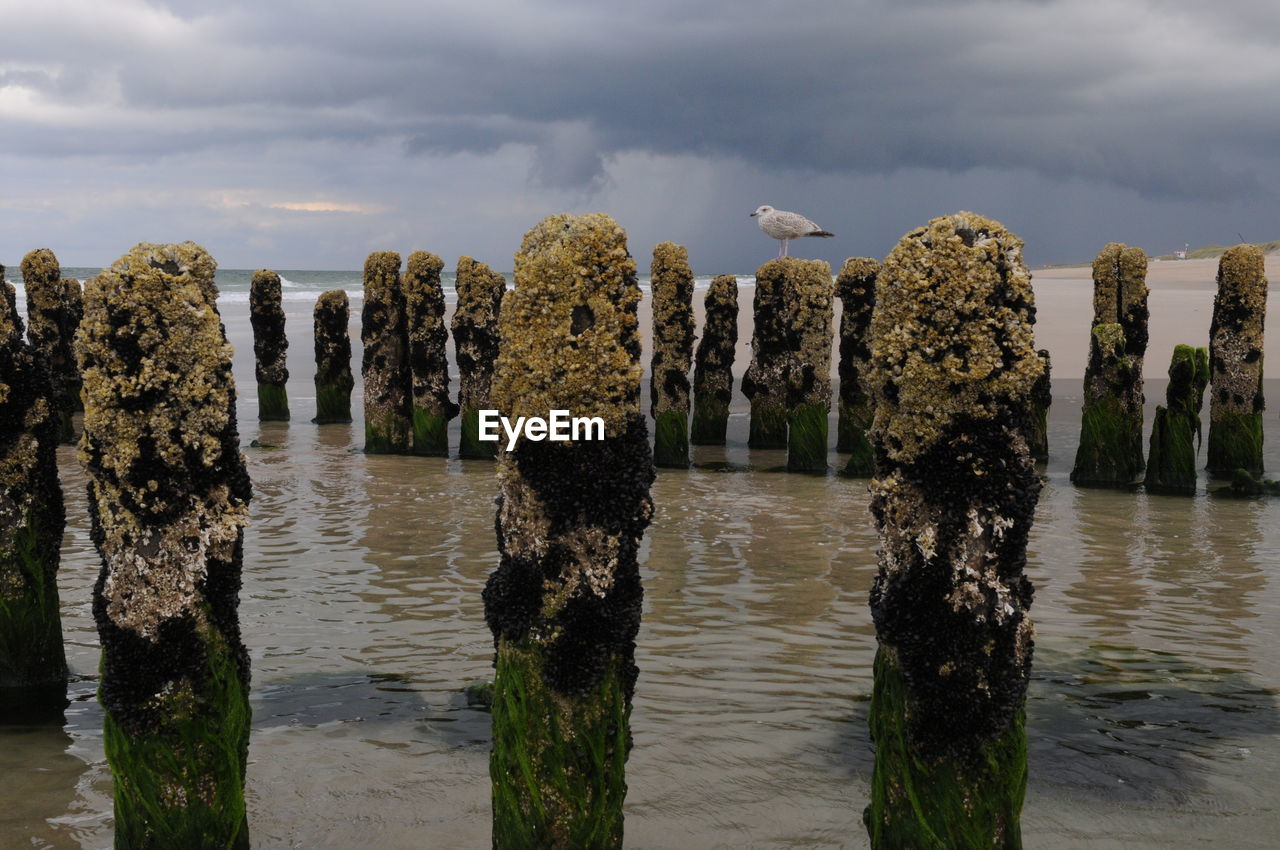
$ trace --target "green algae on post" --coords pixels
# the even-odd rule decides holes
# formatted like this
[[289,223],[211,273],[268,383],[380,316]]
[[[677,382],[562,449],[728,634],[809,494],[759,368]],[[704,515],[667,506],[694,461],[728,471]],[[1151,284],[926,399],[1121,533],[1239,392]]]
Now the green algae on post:
[[1264,274],[1264,257],[1260,249],[1251,245],[1240,245],[1227,250],[1220,259],[1209,346],[1210,390],[1210,422],[1208,440],[1208,470],[1214,477],[1230,477],[1239,468],[1256,477],[1262,473],[1263,352],[1264,328],[1268,282]]
[[1033,295],[1020,240],[996,222],[970,213],[957,213],[906,234],[889,255],[878,278],[868,385],[874,398],[873,442],[877,463],[871,502],[881,541],[878,572],[870,595],[878,642],[869,722],[876,751],[870,802],[864,816],[873,847],[1020,847],[1020,811],[1027,777],[1024,708],[1032,655],[1031,584],[1024,574],[1027,540],[1040,488],[1023,428],[1031,392],[1044,367],[1033,345]]
[[445,304],[440,279],[443,262],[438,256],[426,251],[415,251],[409,256],[403,281],[408,341],[408,354],[412,393],[412,453],[421,455],[448,456],[447,422],[458,414],[458,406],[450,400],[446,348],[448,334],[444,320]]
[[201,247],[190,242],[177,245],[140,244],[87,284],[84,323],[75,345],[84,380],[85,420],[79,455],[89,479],[89,508],[94,543],[103,561],[92,604],[103,652],[99,700],[104,709],[104,747],[114,780],[116,847],[248,847],[244,786],[250,720],[248,655],[241,640],[238,619],[243,534],[252,489],[239,448],[231,357],[216,304],[215,263]]
[[1208,350],[1179,344],[1174,350],[1169,370],[1169,383],[1166,396],[1167,406],[1157,406],[1150,441],[1150,447],[1146,470],[1145,486],[1150,491],[1194,495],[1197,480],[1195,460],[1201,432],[1201,413],[1204,391],[1209,379]]
[[1093,262],[1094,296],[1094,315],[1091,328],[1090,358],[1086,369],[1081,434],[1071,478],[1076,485],[1125,487],[1139,481],[1145,466],[1142,438],[1144,396],[1142,370],[1148,335],[1147,288],[1145,282],[1147,259],[1142,249],[1109,242]]
[[515,262],[516,288],[505,297],[500,320],[501,343],[492,388],[493,404],[508,417],[543,415],[555,408],[604,419],[606,439],[559,442],[523,440],[498,457],[499,494],[496,527],[501,560],[484,590],[485,615],[496,646],[491,760],[494,847],[621,847],[626,760],[631,744],[629,717],[637,670],[633,656],[643,597],[636,552],[654,511],[649,490],[655,476],[645,422],[639,406],[641,370],[636,308],[641,295],[623,230],[606,214],[549,216],[526,235]]
[[850,476],[867,477],[874,473],[874,459],[867,432],[871,426],[873,413],[870,397],[867,392],[864,379],[870,358],[870,325],[875,302],[875,282],[881,264],[872,258],[849,258],[845,262],[836,280],[836,292],[842,303],[842,313],[839,331],[839,394],[836,450],[851,453],[843,472]]
[[59,439],[66,444],[74,441],[72,414],[79,409],[80,380],[74,357],[73,342],[82,312],[79,284],[75,279],[63,279],[57,259],[50,249],[37,249],[28,253],[20,263],[28,307],[28,339],[36,355],[45,361],[52,389],[51,401],[59,422]]
[[689,463],[688,421],[690,402],[690,371],[695,326],[692,305],[694,278],[687,260],[687,248],[672,242],[662,242],[654,247],[651,269],[651,289],[653,301],[653,349],[650,372],[651,413],[655,431],[654,464],[661,467],[687,467]]
[[738,293],[736,277],[721,274],[713,279],[704,299],[704,329],[695,354],[693,388],[693,410],[689,441],[696,445],[725,445],[727,426],[733,386],[732,368],[738,336]]
[[68,672],[64,653],[56,576],[65,521],[64,506],[56,465],[59,420],[52,401],[53,393],[43,359],[23,339],[23,324],[16,310],[14,288],[2,279],[4,268],[0,266],[0,409],[0,722],[19,722],[58,718],[65,707]]
[[456,271],[457,302],[451,325],[459,374],[458,404],[461,420],[459,455],[464,458],[490,459],[497,456],[498,441],[480,441],[478,437],[478,410],[491,408],[490,392],[499,344],[498,325],[501,305],[506,289],[505,278],[469,256],[461,256],[458,261]]
[[369,453],[409,454],[413,430],[412,423],[411,382],[408,355],[409,348],[404,295],[399,274],[400,258],[396,252],[380,251],[369,254],[364,267],[364,301],[361,319],[363,400],[365,424],[365,451]]
[[288,421],[290,417],[286,391],[288,372],[286,363],[288,343],[285,331],[285,317],[282,306],[282,286],[280,276],[274,270],[256,270],[252,276],[250,292],[250,318],[254,338],[255,372],[259,405],[259,421]]
[[316,393],[316,415],[312,422],[319,424],[352,422],[350,395],[355,384],[351,369],[351,349],[349,331],[349,299],[345,290],[327,290],[318,298],[313,312],[314,326],[314,347],[316,370],[314,381]]

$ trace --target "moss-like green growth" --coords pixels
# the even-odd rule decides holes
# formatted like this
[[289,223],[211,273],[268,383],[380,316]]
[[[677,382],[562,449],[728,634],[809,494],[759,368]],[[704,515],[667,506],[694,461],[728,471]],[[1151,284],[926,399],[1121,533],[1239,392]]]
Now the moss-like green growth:
[[62,638],[56,577],[65,518],[56,465],[58,419],[51,401],[52,391],[43,359],[23,339],[22,321],[14,308],[14,293],[0,271],[0,398],[0,722],[36,720],[59,716],[66,703],[67,670]]
[[[216,631],[203,636],[207,641],[203,668],[197,672],[204,684],[198,694],[193,682],[183,682],[161,700],[164,710],[157,713],[155,726],[145,736],[131,734],[108,713],[104,718],[103,743],[115,786],[115,847],[120,848],[195,848],[247,850],[250,845],[243,788],[251,717],[247,686],[240,675],[235,652]],[[210,774],[225,780],[211,785]]]
[[365,451],[369,453],[405,454],[410,452],[412,433],[412,407],[405,297],[399,274],[400,258],[396,252],[382,251],[369,254],[364,267],[364,298],[361,333],[363,346],[362,369],[365,428]]
[[836,292],[843,304],[839,335],[839,359],[838,369],[840,380],[836,450],[852,453],[843,473],[863,478],[874,473],[873,455],[867,433],[872,423],[873,414],[870,397],[865,387],[863,378],[870,358],[870,335],[871,317],[875,303],[875,282],[881,264],[872,258],[849,258],[845,262],[836,280]]
[[496,525],[501,560],[484,590],[485,614],[497,651],[493,714],[494,744],[492,760],[495,847],[615,847],[621,845],[625,761],[630,742],[627,720],[637,673],[633,657],[643,598],[636,552],[654,510],[648,491],[655,475],[645,422],[639,407],[641,369],[636,309],[640,294],[623,230],[605,214],[550,216],[527,234],[515,262],[516,287],[502,303],[499,356],[492,389],[495,406],[510,417],[540,415],[557,408],[605,420],[605,440],[572,442],[522,441],[499,454],[499,495]]
[[689,461],[688,417],[690,405],[690,389],[689,372],[692,360],[695,323],[692,306],[694,282],[686,247],[670,242],[662,242],[654,247],[651,269],[651,288],[653,300],[653,349],[650,372],[650,412],[655,421],[654,463],[661,467],[688,467]]
[[1033,588],[1024,574],[1027,539],[1041,486],[1027,447],[1025,426],[1030,394],[1044,367],[1033,342],[1033,296],[1020,241],[995,221],[960,212],[907,234],[888,256],[878,277],[868,384],[874,396],[875,421],[871,433],[877,460],[871,503],[881,539],[879,566],[870,600],[879,646],[870,722],[876,746],[872,801],[864,816],[875,847],[1018,847],[1018,810],[1027,778],[1022,720],[1035,633],[1028,614]]
[[22,261],[21,268],[28,305],[28,339],[36,355],[43,359],[49,374],[51,389],[50,399],[59,421],[59,439],[65,443],[75,442],[72,413],[82,408],[79,402],[80,380],[73,349],[74,338],[82,313],[82,302],[78,280],[61,278],[59,264],[53,252],[47,249],[38,249],[28,253]]
[[738,335],[738,294],[736,277],[721,274],[713,279],[704,300],[704,329],[695,354],[693,388],[693,410],[689,441],[695,445],[725,445],[733,384],[732,370]]
[[[1081,437],[1071,478],[1075,484],[1089,486],[1129,486],[1139,479],[1145,467],[1142,439],[1144,397],[1142,371],[1148,336],[1147,319],[1146,254],[1139,248],[1109,242],[1098,255],[1093,264],[1094,292],[1094,316],[1092,321],[1090,357],[1086,371]],[[1101,327],[1108,328],[1103,338],[1098,336]]]
[[1043,373],[1034,386],[1031,393],[1027,436],[1029,449],[1034,460],[1043,462],[1048,460],[1048,416],[1052,401],[1051,378],[1051,359],[1048,349],[1040,349],[1037,353],[1043,362]]
[[75,347],[84,377],[85,426],[79,455],[88,475],[92,537],[104,564],[94,591],[93,608],[103,651],[99,700],[106,713],[104,743],[114,777],[117,847],[244,847],[247,843],[243,792],[249,728],[249,659],[240,637],[238,613],[243,534],[252,489],[239,448],[231,357],[216,304],[215,263],[198,244],[176,245],[139,245],[87,284],[85,318]]
[[285,317],[282,305],[282,282],[275,270],[256,270],[252,276],[250,294],[250,319],[254,338],[255,374],[258,387],[259,421],[288,421],[289,417],[286,388],[288,378],[287,359],[288,340],[285,331]]
[[1221,258],[1217,277],[1218,286],[1210,332],[1209,360],[1211,386],[1207,468],[1212,476],[1228,477],[1238,468],[1259,476],[1263,470],[1262,456],[1263,364],[1264,325],[1268,282],[1264,274],[1264,258],[1260,249],[1250,245],[1240,245],[1226,251]]
[[793,472],[825,472],[827,468],[828,425],[828,404],[801,404],[792,409],[788,416],[788,447],[787,470]]
[[317,300],[313,313],[316,372],[314,380],[316,392],[316,416],[312,421],[318,424],[333,423],[350,423],[352,419],[350,398],[354,383],[351,367],[351,348],[348,328],[350,315],[348,295],[341,289],[324,292]]
[[1132,392],[1135,385],[1134,371],[1139,364],[1126,351],[1126,340],[1121,325],[1112,323],[1094,326],[1091,336],[1092,341],[1084,388],[1081,436],[1070,481],[1081,486],[1128,486],[1140,480],[1144,466],[1141,449],[1142,414],[1139,399],[1135,399]]
[[408,335],[409,364],[412,386],[412,452],[419,455],[448,456],[447,422],[458,414],[458,406],[449,399],[449,380],[446,351],[448,333],[444,320],[445,304],[440,275],[444,262],[437,256],[427,251],[415,251],[409,256],[403,281]]
[[1247,470],[1237,469],[1232,476],[1230,491],[1231,495],[1248,497],[1261,496],[1273,496],[1280,495],[1280,482],[1253,476]]
[[961,848],[1021,848],[1020,815],[1025,795],[1027,772],[1025,710],[1020,707],[1006,728],[983,745],[972,759],[922,754],[916,749],[906,721],[912,708],[903,674],[891,650],[881,647],[877,653],[869,719],[877,756],[877,769],[872,778],[871,801],[863,816],[873,848],[924,848],[950,850]]
[[1200,416],[1204,391],[1209,379],[1207,349],[1178,344],[1174,351],[1169,369],[1169,383],[1166,396],[1167,406],[1158,406],[1151,436],[1145,483],[1147,490],[1155,492],[1194,494],[1196,489],[1196,474],[1195,459],[1201,432]]
[[752,400],[752,419],[749,446],[759,448],[787,446],[789,450],[788,468],[797,471],[825,471],[827,428],[806,428],[792,440],[786,428],[795,410],[818,406],[829,409],[831,392],[830,371],[834,287],[828,263],[819,261],[784,258],[767,262],[757,270],[756,323],[752,341],[753,359],[743,380],[743,391]]
[[617,848],[623,845],[623,803],[626,794],[625,765],[631,744],[629,729],[630,701],[623,685],[624,676],[616,662],[609,664],[597,685],[582,699],[566,699],[543,681],[544,659],[536,645],[500,642],[497,651],[493,712],[495,717],[490,769],[493,779],[493,847],[504,848]]
[[490,391],[499,344],[498,327],[501,305],[506,289],[506,278],[466,255],[458,259],[456,274],[457,303],[452,321],[452,330],[459,373],[459,388],[458,403],[461,413],[461,430],[459,455],[464,458],[490,459],[497,456],[498,442],[478,440],[478,410],[490,408]]

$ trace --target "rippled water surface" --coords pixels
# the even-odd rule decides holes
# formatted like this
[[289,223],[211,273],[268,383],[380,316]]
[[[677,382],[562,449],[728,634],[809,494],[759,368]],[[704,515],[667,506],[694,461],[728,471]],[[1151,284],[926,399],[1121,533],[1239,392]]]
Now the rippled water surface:
[[[255,490],[252,525],[246,535],[241,620],[253,663],[253,725],[247,791],[255,847],[481,847],[489,845],[488,714],[468,706],[462,688],[490,675],[491,641],[482,616],[480,588],[496,561],[491,463],[362,455],[362,425],[314,427],[306,347],[291,356],[293,423],[256,423],[250,364],[237,354],[242,435]],[[1030,785],[1023,823],[1027,847],[1268,847],[1280,831],[1280,715],[1277,711],[1280,632],[1280,503],[1073,489],[1067,479],[1079,425],[1079,381],[1056,385],[1051,458],[1029,550],[1038,636],[1029,705]],[[717,468],[660,471],[653,493],[658,512],[640,553],[646,590],[625,815],[628,847],[858,847],[867,844],[861,820],[872,762],[865,720],[875,639],[866,602],[877,550],[864,480],[784,474],[782,453],[746,450],[746,418],[738,413],[728,449],[699,449],[695,460]],[[83,477],[66,447],[60,455],[69,515],[60,582],[74,696],[63,727],[0,730],[0,844],[6,847],[108,847],[111,839],[111,779],[101,750],[101,712],[94,698],[98,655],[89,597],[99,564],[89,540]],[[1268,413],[1268,468],[1280,469],[1280,433]]]

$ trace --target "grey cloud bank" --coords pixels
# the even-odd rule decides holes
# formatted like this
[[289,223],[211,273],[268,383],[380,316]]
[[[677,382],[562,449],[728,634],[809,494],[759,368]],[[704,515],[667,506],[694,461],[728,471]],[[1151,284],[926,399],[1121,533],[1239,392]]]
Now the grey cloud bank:
[[31,247],[51,246],[68,265],[101,263],[140,240],[197,239],[225,266],[357,267],[370,249],[427,247],[449,258],[465,252],[506,270],[523,231],[547,212],[604,209],[627,227],[637,256],[662,238],[687,243],[697,273],[749,272],[775,248],[746,215],[761,203],[805,211],[838,235],[802,252],[835,263],[852,254],[882,256],[903,232],[933,216],[966,207],[997,218],[1027,240],[1031,262],[1085,260],[1111,238],[1163,252],[1190,241],[1273,239],[1280,186],[1280,112],[1270,107],[1280,80],[1280,10],[1266,2],[925,2],[759,3],[496,3],[472,8],[440,3],[171,3],[2,0],[7,33],[0,61],[0,163],[7,189],[0,201],[0,262],[13,263]]

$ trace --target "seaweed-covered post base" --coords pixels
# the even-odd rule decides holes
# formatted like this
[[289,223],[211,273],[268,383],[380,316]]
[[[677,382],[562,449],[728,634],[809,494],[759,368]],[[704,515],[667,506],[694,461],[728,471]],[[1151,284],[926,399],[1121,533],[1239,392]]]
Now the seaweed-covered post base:
[[56,574],[65,521],[64,506],[56,465],[58,422],[49,375],[33,347],[23,342],[22,322],[14,307],[14,292],[0,268],[0,722],[26,722],[59,718],[66,705],[67,672],[62,635]]
[[579,696],[562,695],[542,680],[547,660],[536,644],[499,642],[496,656],[494,726],[491,773],[495,778],[493,789],[493,847],[621,848],[626,762],[630,746],[627,673],[612,662],[591,690]]
[[787,470],[791,472],[812,472],[825,473],[827,469],[827,451],[829,434],[828,405],[820,403],[800,404],[791,410],[788,417],[788,445]]
[[351,407],[351,393],[355,383],[351,369],[351,350],[349,332],[349,299],[344,289],[325,291],[317,300],[313,313],[316,372],[314,380],[316,395],[316,415],[312,421],[317,424],[352,422]]
[[765,401],[751,400],[748,446],[754,449],[779,449],[788,447],[787,433],[788,412],[785,406]]
[[460,428],[459,457],[475,459],[492,459],[497,457],[499,448],[498,441],[487,440],[482,442],[479,438],[479,409],[463,409],[460,415]]
[[1258,477],[1263,471],[1262,449],[1263,441],[1262,412],[1265,406],[1262,384],[1263,372],[1264,326],[1268,285],[1262,251],[1254,245],[1239,245],[1227,250],[1220,259],[1217,291],[1210,333],[1209,359],[1210,373],[1210,422],[1207,451],[1207,468],[1214,477],[1231,477],[1238,468]]
[[240,638],[238,610],[243,540],[252,488],[239,449],[231,355],[216,306],[213,260],[199,245],[139,245],[88,284],[83,329],[76,344],[85,379],[85,429],[79,456],[88,476],[92,537],[103,564],[93,595],[93,611],[103,651],[99,698],[104,710],[104,746],[113,778],[117,848],[243,848],[249,846],[244,791],[250,724],[248,654]]
[[[1020,848],[1019,820],[1027,777],[1024,708],[1035,633],[1029,615],[1033,588],[1024,574],[1027,540],[1041,486],[1024,437],[1028,399],[1044,364],[1034,351],[1031,280],[1022,258],[1022,242],[995,221],[960,212],[905,235],[889,255],[878,280],[869,386],[874,396],[875,422],[871,432],[877,463],[871,506],[882,546],[870,600],[878,644],[869,722],[876,752],[870,804],[863,816],[874,848]],[[920,356],[929,350],[950,352],[946,358]]]
[[[1134,386],[1137,361],[1126,353],[1126,340],[1121,324],[1097,324],[1091,332],[1091,351],[1085,382],[1080,441],[1070,479],[1077,486],[1125,487],[1137,483],[1144,469],[1140,443],[1142,424],[1141,397],[1134,398],[1130,390]],[[1135,450],[1134,439],[1140,441]]]
[[1148,491],[1194,495],[1197,486],[1196,456],[1201,430],[1200,415],[1204,390],[1208,380],[1208,350],[1179,344],[1174,351],[1169,369],[1169,383],[1166,400],[1167,406],[1158,406],[1153,423],[1146,471],[1145,486]]
[[687,412],[680,410],[667,410],[656,415],[654,427],[655,431],[654,464],[660,467],[684,468],[689,466],[689,425]]
[[558,443],[522,440],[498,457],[499,494],[496,527],[501,560],[484,589],[485,618],[494,636],[496,656],[490,772],[493,785],[493,842],[495,847],[613,848],[622,846],[626,759],[631,745],[628,721],[637,671],[633,658],[643,596],[637,559],[638,546],[654,510],[648,491],[655,476],[645,420],[639,409],[640,364],[636,314],[639,290],[623,232],[607,215],[551,216],[527,234],[515,262],[516,289],[505,298],[500,319],[501,344],[492,387],[493,402],[508,418],[567,408],[604,420],[605,439]]
[[869,718],[871,739],[875,742],[877,763],[864,820],[873,848],[1020,848],[1020,817],[1027,781],[1027,745],[1024,708],[1019,707],[1010,723],[975,753],[922,755],[914,747],[908,727],[909,699],[895,652],[882,646],[877,652]]

